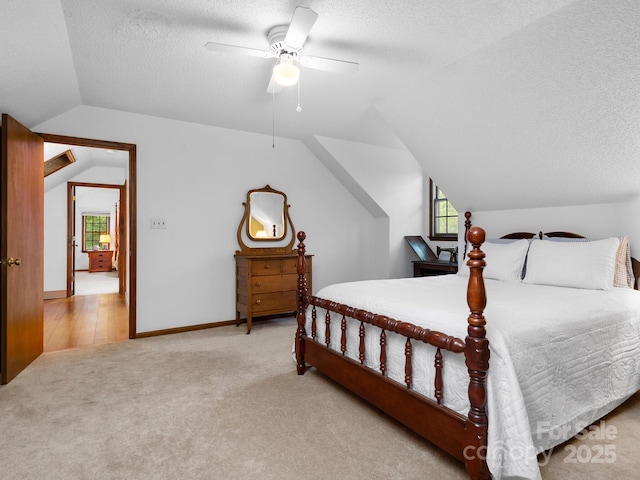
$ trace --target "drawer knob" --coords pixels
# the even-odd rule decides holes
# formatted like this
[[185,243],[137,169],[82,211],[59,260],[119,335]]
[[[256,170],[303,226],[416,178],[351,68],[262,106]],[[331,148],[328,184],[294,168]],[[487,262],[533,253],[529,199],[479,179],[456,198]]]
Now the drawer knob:
[[257,299],[259,300],[256,300],[256,304],[259,305],[262,303],[261,299]]
[[259,287],[262,285],[262,282],[260,281],[258,281],[254,284]]
[[269,269],[270,267],[268,263],[265,263],[264,267],[265,269]]

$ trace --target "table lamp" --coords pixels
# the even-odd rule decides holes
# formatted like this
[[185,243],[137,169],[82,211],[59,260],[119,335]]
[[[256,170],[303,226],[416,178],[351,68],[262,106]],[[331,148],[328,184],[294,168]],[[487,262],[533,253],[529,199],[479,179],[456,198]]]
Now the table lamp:
[[111,241],[110,234],[101,234],[99,237],[99,242],[102,246],[102,249],[105,250],[108,248],[108,243],[109,245]]

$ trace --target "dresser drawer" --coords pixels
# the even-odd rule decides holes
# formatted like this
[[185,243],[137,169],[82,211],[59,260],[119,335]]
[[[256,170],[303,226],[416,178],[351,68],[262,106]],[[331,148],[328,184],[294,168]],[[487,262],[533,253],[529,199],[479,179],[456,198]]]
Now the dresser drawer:
[[293,311],[297,309],[297,305],[296,290],[291,291],[281,292],[274,292],[262,294],[256,294],[252,295],[252,303],[251,308],[252,312],[256,313],[272,311],[284,312],[287,311]]
[[281,260],[269,259],[263,260],[255,260],[251,262],[251,271],[252,275],[266,275],[281,274]]
[[297,258],[293,258],[295,259],[286,259],[282,260],[282,266],[281,264],[282,272],[282,273],[289,274],[297,274]]
[[[286,259],[282,260],[281,269],[283,274],[297,274],[297,258],[292,259]],[[312,257],[308,255],[305,259],[306,267],[306,272],[312,272]]]
[[257,276],[253,278],[252,291],[255,293],[295,290],[297,286],[297,275],[293,274],[287,275]]

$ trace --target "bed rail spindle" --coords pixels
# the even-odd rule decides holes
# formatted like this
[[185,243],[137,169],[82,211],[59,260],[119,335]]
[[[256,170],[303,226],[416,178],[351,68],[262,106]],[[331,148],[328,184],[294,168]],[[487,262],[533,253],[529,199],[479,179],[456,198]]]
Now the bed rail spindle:
[[342,316],[341,325],[341,352],[344,356],[346,353],[346,349],[347,349],[346,345],[347,341],[346,333],[347,329],[347,321],[345,315]]
[[487,447],[487,439],[488,421],[486,409],[487,400],[486,387],[486,379],[489,366],[489,343],[486,337],[486,321],[483,314],[487,299],[482,272],[486,264],[484,259],[485,255],[480,248],[485,239],[485,233],[483,229],[474,226],[468,233],[468,239],[472,246],[472,251],[468,254],[470,271],[467,295],[467,302],[471,312],[468,318],[468,332],[465,351],[466,363],[470,378],[468,390],[470,405],[467,424],[468,444],[476,454],[473,458],[465,463],[471,479],[476,480],[483,480],[491,478],[485,459],[476,453]]
[[438,348],[435,355],[435,391],[434,395],[439,406],[442,402],[443,398],[443,358],[440,347]]
[[359,332],[359,336],[360,340],[359,345],[359,360],[361,364],[364,364],[365,358],[365,329],[364,322],[360,322]]
[[331,313],[328,309],[326,312],[325,319],[325,344],[329,349],[331,337],[331,328],[330,330],[331,322]]
[[380,371],[382,376],[386,376],[387,365],[387,361],[386,348],[387,343],[386,332],[382,328],[380,336]]
[[317,324],[317,313],[315,305],[314,305],[312,309],[312,313],[311,334],[313,340],[315,341],[317,336],[317,330],[316,326]]
[[407,389],[411,389],[412,385],[412,344],[410,338],[407,338],[405,345],[405,381]]

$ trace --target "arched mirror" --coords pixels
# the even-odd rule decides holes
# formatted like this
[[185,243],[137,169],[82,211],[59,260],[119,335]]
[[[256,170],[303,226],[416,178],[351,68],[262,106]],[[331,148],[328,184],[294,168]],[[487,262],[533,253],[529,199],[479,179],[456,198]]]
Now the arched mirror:
[[[289,215],[289,207],[285,193],[267,186],[247,192],[247,201],[243,204],[245,209],[243,217],[238,228],[238,241],[241,248],[240,254],[253,254],[272,253],[276,251],[291,251],[295,238],[295,231]],[[269,247],[263,242],[281,242]],[[252,246],[252,242],[261,242]],[[284,245],[288,240],[288,245]]]
[[267,191],[263,190],[251,191],[248,197],[249,213],[249,218],[247,224],[247,234],[250,239],[260,241],[273,241],[280,240],[285,237],[286,233],[285,212],[286,198],[284,194],[274,191]]

